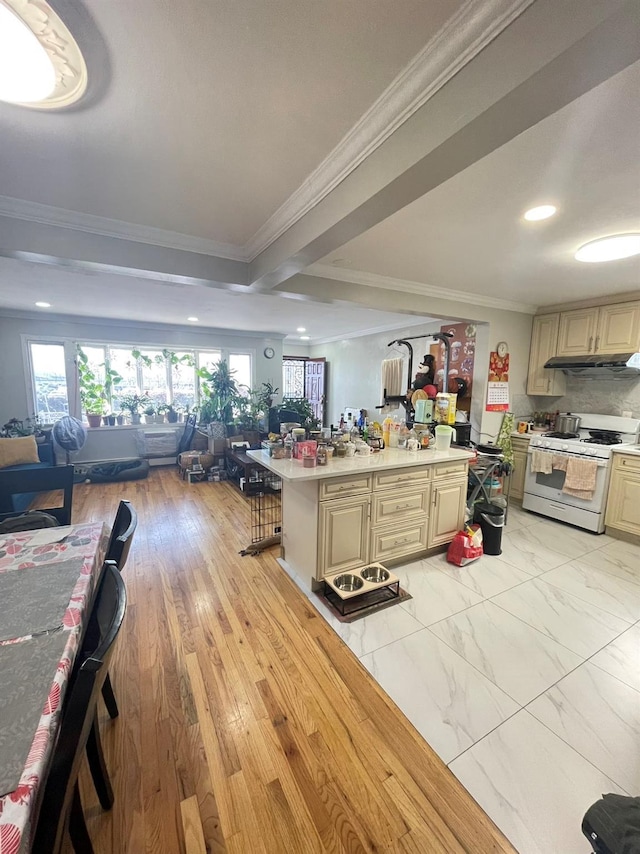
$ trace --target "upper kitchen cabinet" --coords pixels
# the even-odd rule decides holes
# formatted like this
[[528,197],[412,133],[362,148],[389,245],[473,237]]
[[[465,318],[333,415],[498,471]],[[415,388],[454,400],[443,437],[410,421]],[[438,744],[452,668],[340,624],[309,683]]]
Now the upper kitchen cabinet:
[[588,353],[592,353],[595,340],[598,321],[599,308],[586,308],[561,313],[559,317],[559,329],[557,350],[555,354],[560,357],[584,355]]
[[565,379],[561,371],[544,369],[544,364],[551,358],[556,355],[558,340],[560,317],[559,313],[535,316],[533,322],[527,386],[527,394],[539,396],[561,396],[565,390]]
[[604,354],[619,354],[640,351],[640,302],[630,302],[600,307],[597,333],[594,352]]
[[620,354],[637,350],[640,343],[640,302],[626,302],[565,312],[560,313],[557,356],[577,356],[589,354]]

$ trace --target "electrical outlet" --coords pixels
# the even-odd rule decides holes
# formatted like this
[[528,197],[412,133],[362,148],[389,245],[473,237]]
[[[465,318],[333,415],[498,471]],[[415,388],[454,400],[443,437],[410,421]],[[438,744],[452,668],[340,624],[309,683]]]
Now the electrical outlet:
[[622,410],[622,417],[629,418],[633,417],[632,416],[632,411],[628,410],[624,410],[623,412]]

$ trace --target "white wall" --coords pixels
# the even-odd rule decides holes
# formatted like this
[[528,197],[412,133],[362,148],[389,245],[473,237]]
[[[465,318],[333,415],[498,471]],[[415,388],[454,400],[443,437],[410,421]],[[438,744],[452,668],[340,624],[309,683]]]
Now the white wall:
[[[282,386],[282,335],[269,337],[239,330],[194,329],[178,326],[132,323],[54,315],[44,318],[40,315],[7,312],[0,313],[0,425],[13,417],[24,418],[33,411],[33,404],[27,388],[22,336],[61,338],[82,341],[108,342],[150,346],[159,345],[177,350],[181,348],[219,348],[238,349],[254,352],[254,385],[259,387],[262,382],[270,382],[277,387]],[[263,354],[265,346],[272,346],[276,355],[271,359],[266,359]]]
[[309,345],[297,344],[293,344],[283,341],[282,345],[283,355],[290,356],[304,357],[310,355],[310,349]]

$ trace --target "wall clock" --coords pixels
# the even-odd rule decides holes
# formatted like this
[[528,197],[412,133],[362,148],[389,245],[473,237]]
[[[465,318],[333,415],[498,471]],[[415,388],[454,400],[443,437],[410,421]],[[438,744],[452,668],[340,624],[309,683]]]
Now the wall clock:
[[508,344],[505,340],[497,343],[496,351],[499,357],[503,359],[509,351]]
[[267,347],[263,350],[265,358],[270,359],[274,357],[275,353],[275,351],[273,347]]

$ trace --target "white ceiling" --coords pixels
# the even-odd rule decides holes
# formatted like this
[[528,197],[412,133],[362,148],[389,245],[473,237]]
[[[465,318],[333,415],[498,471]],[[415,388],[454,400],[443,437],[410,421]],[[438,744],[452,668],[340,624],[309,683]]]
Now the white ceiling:
[[[110,0],[86,4],[104,41],[111,70],[104,97],[83,109],[65,113],[38,112],[0,103],[2,195],[243,246],[278,207],[303,182],[414,55],[459,7],[462,0],[218,0]],[[68,13],[64,20],[73,31],[73,15]]]
[[[461,291],[471,292],[536,305],[544,305],[637,289],[640,284],[640,257],[602,264],[584,264],[573,259],[575,251],[582,243],[603,235],[640,230],[640,63],[636,63],[360,236],[328,255],[321,263],[343,270],[347,278],[356,270]],[[523,211],[546,202],[557,205],[558,213],[549,220],[534,223],[522,221]]]
[[[624,0],[584,0],[569,3],[561,15],[550,0],[182,0],[52,1],[73,30],[73,9],[95,19],[75,33],[80,41],[94,27],[88,61],[104,51],[99,70],[89,61],[95,91],[85,104],[71,111],[41,112],[0,104],[0,309],[33,310],[36,298],[48,299],[56,313],[184,324],[189,313],[200,317],[199,325],[294,336],[297,325],[307,326],[313,341],[408,325],[416,316],[361,308],[349,303],[348,284],[338,305],[327,303],[327,279],[306,277],[310,298],[295,294],[295,274],[317,257],[327,256],[309,269],[357,281],[402,290],[403,279],[457,297],[468,317],[469,293],[503,301],[502,307],[531,306],[637,288],[640,271],[635,259],[608,265],[580,265],[571,258],[578,244],[602,233],[639,228],[640,162],[640,61],[551,116],[559,106],[638,57]],[[458,169],[463,168],[446,144],[477,124],[497,106],[496,145],[543,115],[548,117],[394,214],[411,197],[409,173],[441,146]],[[560,214],[548,222],[524,225],[519,219],[525,208],[548,201],[558,203]],[[467,145],[465,165],[485,153],[484,139]],[[40,265],[16,257],[47,260]]]
[[[365,309],[344,302],[340,306],[282,295],[252,294],[154,281],[25,262],[0,257],[0,308],[41,313],[43,320],[52,313],[108,319],[184,325],[197,328],[240,329],[286,336],[286,341],[304,345],[326,340],[334,340],[430,322],[434,318]],[[35,301],[50,301],[51,309],[35,308]],[[305,327],[309,342],[300,341],[299,325]],[[198,323],[188,323],[187,316],[198,316]]]

